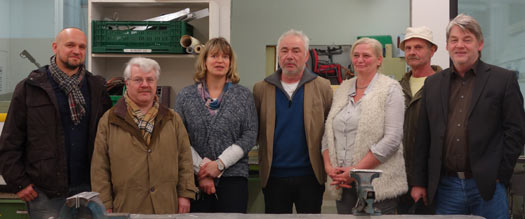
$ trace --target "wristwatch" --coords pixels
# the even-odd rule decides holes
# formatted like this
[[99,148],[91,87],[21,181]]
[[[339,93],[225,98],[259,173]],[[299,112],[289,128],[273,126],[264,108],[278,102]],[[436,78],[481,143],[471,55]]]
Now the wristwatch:
[[221,160],[217,159],[216,161],[218,170],[221,171],[223,171],[225,169],[225,165],[223,164]]

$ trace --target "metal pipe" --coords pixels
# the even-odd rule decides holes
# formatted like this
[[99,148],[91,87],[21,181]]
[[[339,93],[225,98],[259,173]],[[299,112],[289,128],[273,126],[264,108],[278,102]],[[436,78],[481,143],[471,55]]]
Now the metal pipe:
[[190,54],[194,53],[194,51],[193,47],[186,47],[186,53]]
[[200,44],[198,46],[197,44],[194,48],[194,52],[197,54],[200,54],[204,48],[204,45]]
[[201,44],[199,40],[189,35],[183,35],[180,40],[180,43],[183,48],[191,47],[195,47],[196,45]]

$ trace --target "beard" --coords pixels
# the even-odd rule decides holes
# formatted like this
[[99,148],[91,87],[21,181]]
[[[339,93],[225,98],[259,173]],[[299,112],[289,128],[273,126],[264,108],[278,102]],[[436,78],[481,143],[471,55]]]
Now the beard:
[[283,69],[283,74],[288,75],[297,75],[298,74],[298,70],[288,71],[290,70]]
[[305,69],[304,65],[303,67],[298,68],[295,70],[287,70],[286,68],[282,68],[282,73],[286,75],[297,75],[304,71],[304,67]]
[[56,59],[59,61],[63,64],[64,67],[70,70],[74,70],[78,68],[79,67],[83,66],[84,63],[81,61],[77,62],[79,63],[70,62],[67,58],[64,60],[60,58],[61,59]]

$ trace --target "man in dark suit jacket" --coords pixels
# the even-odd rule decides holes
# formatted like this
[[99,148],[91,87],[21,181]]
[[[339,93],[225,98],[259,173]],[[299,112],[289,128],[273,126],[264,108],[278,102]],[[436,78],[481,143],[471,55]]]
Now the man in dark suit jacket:
[[472,17],[460,14],[450,22],[447,28],[447,49],[452,60],[453,66],[428,78],[423,89],[423,93],[418,133],[414,158],[414,178],[409,182],[412,187],[411,195],[416,200],[422,198],[428,203],[434,201],[437,214],[471,214],[483,216],[487,218],[508,218],[508,209],[505,188],[511,178],[516,161],[523,148],[525,136],[525,115],[522,97],[515,72],[484,63],[479,59],[483,45],[483,38],[480,26]]

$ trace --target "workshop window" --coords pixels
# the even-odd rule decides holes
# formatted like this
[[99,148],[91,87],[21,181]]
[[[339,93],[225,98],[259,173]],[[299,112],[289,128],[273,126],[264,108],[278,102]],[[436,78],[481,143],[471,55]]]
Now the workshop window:
[[457,6],[458,13],[463,13],[472,16],[480,23],[484,37],[484,46],[481,59],[488,63],[518,72],[519,81],[522,94],[525,94],[525,53],[523,52],[525,49],[525,15],[525,1],[521,0],[494,1],[488,0],[457,0]]

